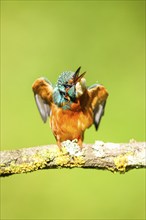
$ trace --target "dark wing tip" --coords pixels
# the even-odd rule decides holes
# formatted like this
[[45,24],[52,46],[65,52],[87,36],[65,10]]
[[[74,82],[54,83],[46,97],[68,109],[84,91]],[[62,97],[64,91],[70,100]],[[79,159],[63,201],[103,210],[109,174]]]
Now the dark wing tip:
[[94,110],[94,123],[96,131],[98,130],[101,119],[104,114],[105,104],[106,106],[106,101],[104,101],[98,105]]

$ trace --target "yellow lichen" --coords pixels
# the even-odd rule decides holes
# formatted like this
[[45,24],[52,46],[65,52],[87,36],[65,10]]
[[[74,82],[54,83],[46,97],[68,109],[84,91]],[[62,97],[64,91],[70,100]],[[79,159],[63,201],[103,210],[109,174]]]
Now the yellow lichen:
[[[4,168],[0,170],[0,174],[4,174],[19,173],[24,173],[29,172],[43,168],[47,165],[47,161],[51,159],[49,158],[53,156],[50,153],[49,155],[49,151],[46,151],[41,154],[37,153],[31,157],[31,161],[32,160],[30,163],[30,158],[24,155],[22,159],[23,162],[21,164],[17,164],[15,161],[11,161],[10,165],[8,166],[5,164],[0,164],[4,166],[1,166],[1,168]],[[27,161],[29,162],[26,162]]]
[[56,158],[55,159],[55,163],[58,167],[58,165],[61,166],[67,166],[67,164],[68,164],[70,160],[69,155],[65,155],[63,156],[59,156]]
[[106,166],[106,168],[110,171],[114,173],[116,172],[114,168],[112,167],[110,167]]
[[114,160],[115,165],[118,171],[125,172],[128,161],[127,160],[127,155],[125,154],[126,155],[121,155],[117,156]]
[[6,164],[2,163],[0,164],[0,168],[3,167],[5,167],[5,165]]
[[70,166],[73,167],[82,167],[83,165],[84,163],[85,165],[85,161],[82,156],[74,156],[73,159],[73,164],[72,162]]
[[62,147],[62,149],[60,151],[59,148],[50,148],[49,150],[44,149],[43,151],[39,152],[39,151],[34,154],[35,155],[23,155],[21,160],[13,160],[9,165],[4,163],[3,164],[1,163],[0,175],[6,174],[10,174],[14,173],[16,174],[25,173],[40,169],[46,167],[49,162],[49,161],[53,161],[53,164],[59,167],[81,167],[85,162],[83,158],[83,156],[76,156],[69,153],[65,147]]
[[82,156],[73,156],[69,154],[65,147],[62,147],[62,150],[60,151],[55,159],[55,164],[59,166],[70,167],[81,167],[85,162]]

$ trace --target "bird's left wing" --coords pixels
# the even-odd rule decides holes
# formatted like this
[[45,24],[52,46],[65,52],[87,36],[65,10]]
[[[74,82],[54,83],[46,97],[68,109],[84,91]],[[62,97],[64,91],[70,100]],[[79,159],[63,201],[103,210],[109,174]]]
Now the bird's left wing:
[[43,78],[36,79],[32,86],[36,103],[37,106],[41,117],[44,122],[44,124],[47,120],[48,116],[50,116],[50,113],[52,101],[53,88],[52,85],[47,79]]
[[104,87],[105,86],[103,86],[99,84],[95,84],[93,85],[88,88],[88,92],[91,102],[92,109],[94,114],[94,123],[96,130],[98,129],[101,119],[104,114],[105,104],[106,106],[106,100],[108,96],[108,93]]

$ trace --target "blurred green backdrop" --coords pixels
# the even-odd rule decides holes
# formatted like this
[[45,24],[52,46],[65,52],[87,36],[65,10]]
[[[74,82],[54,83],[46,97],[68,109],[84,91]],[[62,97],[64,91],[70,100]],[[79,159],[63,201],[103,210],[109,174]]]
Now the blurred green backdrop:
[[[93,127],[85,132],[85,143],[93,143],[97,140],[116,142],[126,142],[133,138],[140,142],[145,140],[145,97],[144,93],[145,85],[145,19],[145,1],[10,1],[2,0],[1,5],[1,150],[20,148],[55,143],[55,141],[48,124],[43,124],[35,104],[31,86],[34,80],[41,76],[46,76],[52,83],[56,83],[59,74],[65,70],[75,71],[78,66],[82,65],[82,71],[87,71],[86,78],[88,86],[98,81],[108,89],[110,95],[108,101],[104,118],[97,133]],[[124,175],[114,174],[105,171],[76,169],[75,170],[49,170],[39,171],[25,175],[17,175],[1,179],[1,219],[125,219],[145,219],[145,170],[134,170]]]

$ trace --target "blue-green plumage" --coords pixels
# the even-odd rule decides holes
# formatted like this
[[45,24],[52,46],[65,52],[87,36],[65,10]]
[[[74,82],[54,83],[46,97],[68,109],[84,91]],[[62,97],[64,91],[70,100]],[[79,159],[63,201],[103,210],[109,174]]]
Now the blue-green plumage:
[[[59,107],[62,107],[64,109],[70,109],[70,105],[75,101],[76,97],[76,91],[74,82],[74,78],[75,72],[67,71],[65,72],[63,72],[59,77],[56,85],[53,91],[53,100],[55,104]],[[69,83],[69,81],[72,81],[72,83]]]
[[64,71],[66,72],[61,73],[58,79],[57,85],[58,87],[63,85],[67,83],[68,83],[68,82],[72,77],[73,79],[73,77],[75,73],[76,72],[68,71]]

